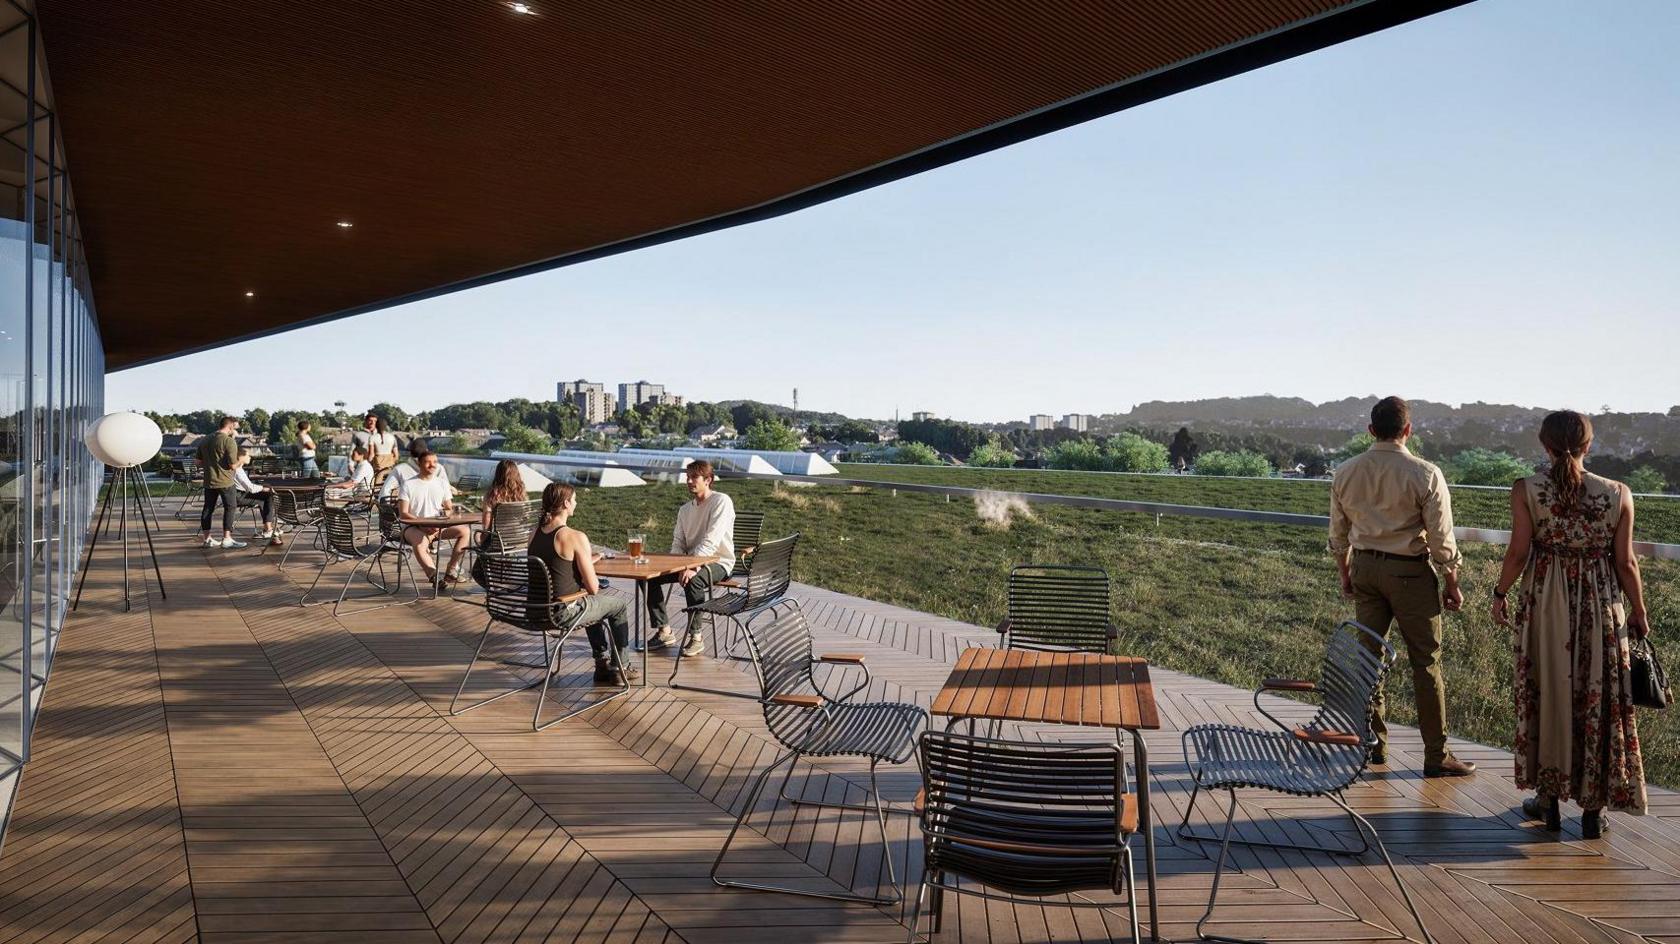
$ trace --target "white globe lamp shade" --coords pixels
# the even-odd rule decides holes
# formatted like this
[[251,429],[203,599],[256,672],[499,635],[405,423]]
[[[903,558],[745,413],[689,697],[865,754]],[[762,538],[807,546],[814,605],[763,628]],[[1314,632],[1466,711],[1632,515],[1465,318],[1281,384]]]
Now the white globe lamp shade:
[[134,467],[151,459],[160,451],[163,433],[156,423],[146,416],[133,412],[116,412],[105,415],[92,423],[84,436],[84,442],[95,457],[105,464],[114,467]]

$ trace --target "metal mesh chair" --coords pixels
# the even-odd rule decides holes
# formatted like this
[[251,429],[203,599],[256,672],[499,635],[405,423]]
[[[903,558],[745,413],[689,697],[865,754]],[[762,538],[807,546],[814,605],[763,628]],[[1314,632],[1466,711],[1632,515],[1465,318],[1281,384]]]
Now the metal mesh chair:
[[475,537],[474,551],[479,554],[524,553],[529,545],[541,515],[541,502],[533,500],[512,502],[501,502],[492,507],[489,529],[479,531]]
[[[945,891],[1002,901],[1040,905],[1042,897],[1103,889],[1125,897],[1133,942],[1140,940],[1135,881],[1129,844],[1138,829],[1138,803],[1127,791],[1124,755],[1115,744],[1064,745],[1051,742],[1017,742],[931,731],[922,734],[918,748],[924,786],[919,801],[924,851],[924,875],[909,925],[908,941],[914,942],[924,902],[931,890],[930,932],[940,931]],[[1071,898],[1055,906],[1105,908],[1112,903]],[[971,878],[994,892],[959,886],[953,877]]]
[[176,460],[177,468],[172,474],[172,491],[177,483],[185,488],[174,516],[178,520],[188,516],[191,501],[195,494],[201,494],[203,489],[203,471],[195,456]]
[[1076,650],[1102,654],[1108,653],[1117,631],[1110,618],[1110,579],[1104,570],[1094,567],[1024,564],[1012,568],[1008,580],[1008,615],[998,627],[1004,648],[1043,650]]
[[[1232,843],[1358,857],[1368,850],[1373,839],[1426,943],[1433,940],[1375,828],[1346,803],[1343,793],[1362,775],[1375,742],[1371,728],[1371,712],[1383,677],[1396,658],[1395,649],[1374,632],[1351,620],[1336,627],[1328,644],[1318,680],[1266,679],[1254,695],[1255,707],[1277,730],[1262,730],[1221,723],[1191,726],[1181,736],[1194,788],[1178,831],[1183,839],[1221,842],[1207,907],[1196,926],[1201,940],[1239,942],[1245,939],[1206,934],[1204,928],[1214,911],[1229,847]],[[1350,817],[1362,842],[1359,848],[1238,839],[1232,835],[1238,788],[1256,788],[1298,796],[1328,798]],[[1230,798],[1222,835],[1196,834],[1187,825],[1200,791],[1227,790]],[[1268,692],[1308,693],[1321,699],[1317,710],[1306,723],[1288,724],[1262,706],[1261,695]]]
[[732,534],[732,542],[737,558],[733,569],[726,579],[717,582],[717,587],[739,588],[741,584],[738,578],[746,577],[751,558],[761,540],[765,516],[764,512],[736,511]]
[[[419,583],[414,579],[407,546],[401,542],[400,532],[394,544],[387,536],[371,549],[363,548],[358,541],[355,522],[347,511],[341,508],[327,507],[322,510],[321,525],[325,550],[322,563],[313,581],[300,599],[300,606],[323,605],[329,601],[313,599],[314,590],[328,569],[337,564],[348,563],[352,564],[340,594],[334,602],[334,616],[340,615],[350,587],[358,572],[365,566],[369,583],[379,588],[382,596],[400,592],[404,570],[408,569],[410,582],[414,589],[413,600],[397,600],[347,611],[353,613],[418,602],[420,598]],[[384,558],[394,555],[396,583],[392,585],[384,576]],[[380,568],[380,580],[373,580],[373,568],[377,564]]]
[[[318,492],[301,493],[291,489],[280,489],[276,491],[277,499],[275,515],[277,523],[293,535],[292,540],[285,542],[287,546],[277,566],[283,569],[300,536],[306,532],[310,532],[312,548],[323,551],[326,545],[323,526],[324,496]],[[272,543],[264,546],[261,553],[266,554]]]
[[[914,756],[916,732],[926,724],[927,713],[917,705],[894,703],[853,703],[849,699],[868,685],[867,669],[859,683],[838,696],[829,696],[815,678],[814,667],[819,664],[863,666],[863,657],[852,654],[814,656],[809,627],[797,603],[789,601],[772,610],[773,619],[742,627],[760,685],[759,699],[769,731],[784,752],[763,769],[746,792],[739,814],[710,870],[711,879],[721,886],[889,906],[903,900],[895,877],[876,771],[878,763],[900,764]],[[879,828],[890,896],[842,894],[720,878],[719,872],[736,834],[747,824],[771,773],[786,765],[781,794],[786,799],[786,786],[800,757],[852,756],[869,760],[869,805],[844,804],[796,800],[806,805],[873,811]]]
[[[691,632],[697,618],[704,618],[713,632],[713,647],[716,651],[716,617],[729,619],[738,634],[756,616],[781,601],[791,583],[791,560],[801,534],[797,533],[759,545],[748,565],[746,574],[737,579],[735,592],[713,597],[697,605],[685,608]],[[668,683],[670,687],[701,691],[733,697],[752,698],[750,694],[694,686],[680,685],[675,682],[684,658],[679,648]]]
[[253,455],[248,464],[248,474],[255,475],[280,475],[284,470],[283,460],[277,455]]
[[[483,558],[486,586],[484,603],[489,619],[449,707],[452,715],[459,715],[511,695],[535,688],[541,689],[532,720],[533,731],[540,731],[630,692],[616,646],[612,647],[612,659],[619,669],[619,689],[604,698],[588,702],[543,722],[541,718],[548,691],[557,670],[565,642],[584,624],[580,621],[588,595],[587,590],[556,598],[552,573],[541,559],[523,553],[489,554]],[[474,665],[481,657],[491,631],[499,623],[541,638],[544,649],[543,675],[537,680],[458,708]]]

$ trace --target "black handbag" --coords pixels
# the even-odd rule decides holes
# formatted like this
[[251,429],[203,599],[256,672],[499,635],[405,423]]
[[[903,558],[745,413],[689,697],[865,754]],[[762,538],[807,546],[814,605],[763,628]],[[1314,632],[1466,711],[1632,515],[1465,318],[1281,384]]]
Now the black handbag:
[[1662,664],[1648,638],[1630,639],[1632,701],[1636,706],[1654,709],[1666,709],[1674,699]]

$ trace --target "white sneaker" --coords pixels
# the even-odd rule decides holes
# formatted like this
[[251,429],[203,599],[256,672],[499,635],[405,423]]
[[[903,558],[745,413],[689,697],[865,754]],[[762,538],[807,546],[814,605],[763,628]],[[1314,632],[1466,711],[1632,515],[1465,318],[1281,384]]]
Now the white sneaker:
[[214,538],[206,536],[208,537],[203,538],[200,546],[203,548],[221,547],[221,542]]
[[656,650],[668,648],[676,643],[676,638],[672,630],[668,626],[658,630],[647,642],[647,648]]
[[244,542],[242,542],[230,536],[221,542],[219,546],[225,549],[234,549],[243,548],[249,546]]

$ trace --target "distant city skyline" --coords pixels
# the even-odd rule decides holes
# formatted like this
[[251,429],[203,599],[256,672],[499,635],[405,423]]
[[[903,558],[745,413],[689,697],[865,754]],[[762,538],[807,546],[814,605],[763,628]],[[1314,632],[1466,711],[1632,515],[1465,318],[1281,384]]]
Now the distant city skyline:
[[1680,215],[1680,179],[1670,168],[1680,145],[1680,5],[1650,0],[1591,6],[1559,0],[1485,0],[793,215],[110,375],[106,396],[112,409],[307,408],[391,401],[413,411],[471,400],[549,399],[564,378],[654,379],[694,400],[751,399],[786,404],[797,386],[804,409],[880,419],[920,411],[979,422],[1023,421],[1030,413],[1118,413],[1139,402],[1275,393],[1322,401],[1379,393],[1442,401],[1664,412],[1680,398],[1672,352],[1680,348],[1680,269],[1672,221]]

